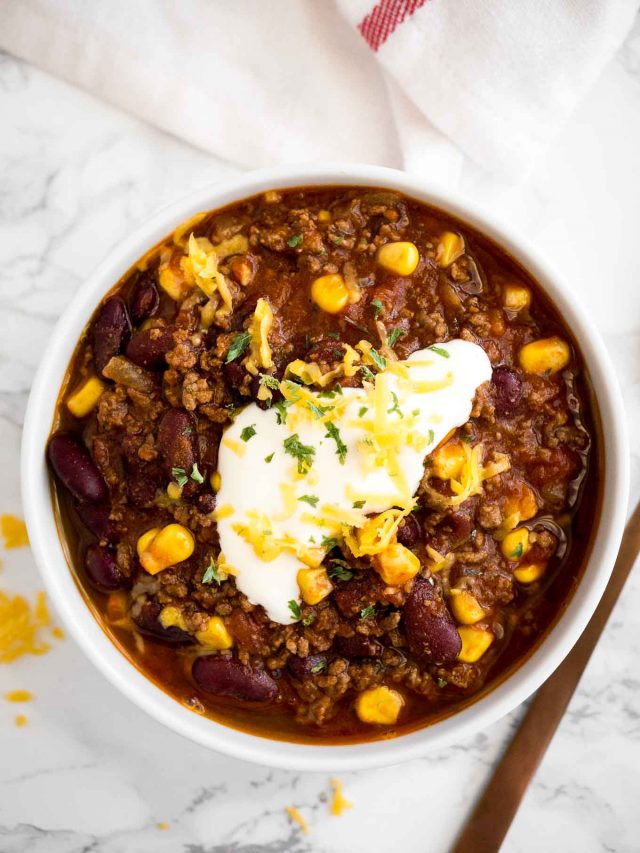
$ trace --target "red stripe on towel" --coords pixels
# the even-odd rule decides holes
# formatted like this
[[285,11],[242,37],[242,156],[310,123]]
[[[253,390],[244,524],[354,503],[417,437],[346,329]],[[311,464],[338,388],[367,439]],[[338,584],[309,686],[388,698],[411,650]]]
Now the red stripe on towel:
[[380,0],[358,26],[359,31],[374,52],[379,48],[402,22],[424,4],[427,0]]

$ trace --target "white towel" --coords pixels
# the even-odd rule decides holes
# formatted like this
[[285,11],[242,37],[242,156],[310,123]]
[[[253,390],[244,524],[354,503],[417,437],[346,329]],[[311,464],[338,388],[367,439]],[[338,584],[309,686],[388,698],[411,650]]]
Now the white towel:
[[1,47],[222,158],[245,167],[322,159],[354,160],[408,167],[453,183],[467,161],[503,179],[515,181],[524,176],[621,43],[637,12],[638,0],[335,0],[228,0],[4,0],[0,6],[0,43]]

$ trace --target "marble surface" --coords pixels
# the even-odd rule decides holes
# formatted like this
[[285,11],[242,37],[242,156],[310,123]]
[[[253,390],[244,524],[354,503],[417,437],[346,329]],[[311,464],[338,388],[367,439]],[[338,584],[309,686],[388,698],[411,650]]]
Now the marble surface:
[[[276,771],[235,761],[207,751],[167,731],[134,707],[102,678],[71,640],[64,640],[45,657],[30,657],[0,668],[0,694],[21,687],[34,692],[25,728],[14,727],[17,707],[0,700],[0,852],[5,853],[161,851],[192,853],[367,850],[446,851],[522,714],[522,708],[475,737],[402,766],[341,775],[352,808],[339,818],[328,815],[329,779],[326,775]],[[234,168],[167,136],[4,54],[0,58],[0,512],[21,512],[18,478],[20,428],[32,376],[56,319],[88,273],[113,245],[150,213],[181,194],[234,172]],[[633,445],[632,470],[634,500],[640,494],[640,437],[635,425],[640,414],[640,258],[638,251],[640,200],[637,153],[640,148],[640,30],[638,26],[523,186],[491,192],[491,199],[503,215],[510,216],[568,277],[603,333],[624,390]],[[640,821],[636,798],[640,757],[640,576],[631,580],[504,844],[509,853],[578,850],[582,853],[638,850]],[[31,595],[42,586],[28,550],[1,551],[0,589]],[[285,806],[297,806],[312,830],[307,837],[286,818]]]

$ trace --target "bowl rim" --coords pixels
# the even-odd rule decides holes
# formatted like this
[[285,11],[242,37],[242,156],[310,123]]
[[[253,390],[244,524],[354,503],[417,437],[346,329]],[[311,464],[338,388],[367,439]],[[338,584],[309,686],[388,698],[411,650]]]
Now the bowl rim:
[[[629,455],[624,406],[614,370],[599,333],[569,286],[516,229],[471,199],[415,175],[386,167],[345,163],[319,163],[276,167],[247,172],[198,189],[156,213],[112,249],[73,298],[57,322],[35,375],[26,411],[21,452],[21,481],[23,505],[32,550],[47,590],[63,622],[85,654],[118,690],[158,721],[194,742],[236,758],[277,768],[313,771],[345,771],[388,765],[418,757],[462,739],[500,719],[531,695],[556,669],[584,630],[604,591],[616,557],[625,522],[629,489]],[[432,725],[392,738],[355,744],[327,745],[282,741],[240,731],[194,713],[159,688],[130,663],[101,628],[76,585],[57,533],[44,451],[60,386],[78,338],[100,300],[139,258],[185,220],[199,211],[219,208],[269,189],[322,186],[379,187],[398,191],[450,213],[495,240],[533,275],[558,309],[579,341],[598,403],[604,436],[604,480],[598,528],[585,570],[569,604],[540,646],[507,678],[469,706]]]

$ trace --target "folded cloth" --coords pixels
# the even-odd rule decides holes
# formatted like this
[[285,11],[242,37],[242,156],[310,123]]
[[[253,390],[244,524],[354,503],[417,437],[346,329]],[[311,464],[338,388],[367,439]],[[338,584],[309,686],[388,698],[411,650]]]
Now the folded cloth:
[[327,159],[403,165],[454,181],[466,158],[498,176],[512,181],[524,175],[621,43],[631,25],[640,0],[536,0],[535,4],[500,0],[338,0],[235,0],[93,0],[3,0],[0,15],[1,47],[226,160],[244,166]]

